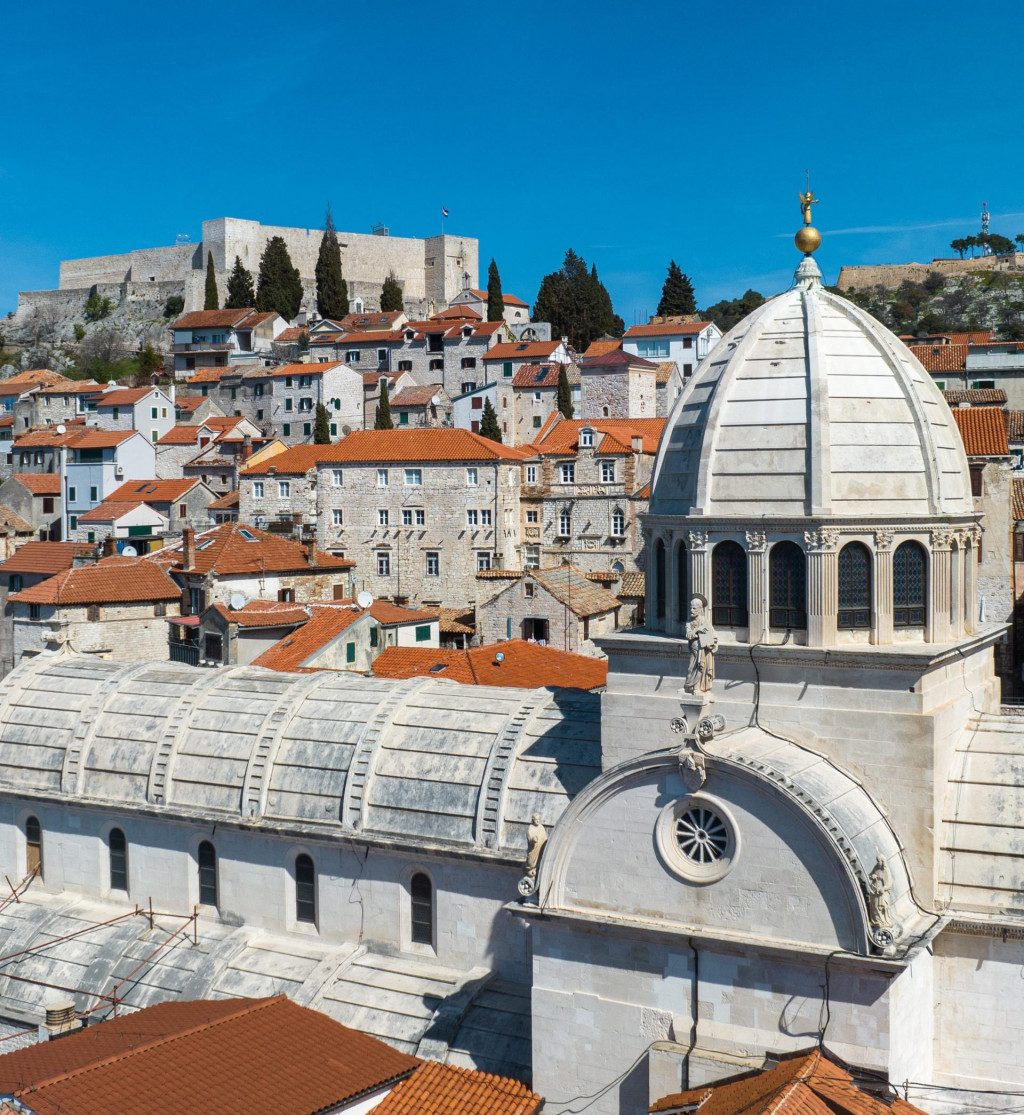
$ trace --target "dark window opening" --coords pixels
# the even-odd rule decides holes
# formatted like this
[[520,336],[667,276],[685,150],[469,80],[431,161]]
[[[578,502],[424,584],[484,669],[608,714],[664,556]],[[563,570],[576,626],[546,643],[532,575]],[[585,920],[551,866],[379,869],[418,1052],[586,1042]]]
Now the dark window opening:
[[903,542],[896,550],[893,559],[893,622],[896,627],[924,626],[926,619],[926,593],[927,587],[926,556],[923,548],[916,541]]
[[663,621],[665,617],[665,603],[666,595],[665,544],[660,538],[655,544],[654,562],[655,572],[655,616],[657,620]]
[[535,641],[539,643],[547,643],[549,636],[549,620],[541,618],[525,618],[522,623],[523,639],[529,641]]
[[296,921],[316,924],[316,884],[314,863],[310,856],[302,854],[295,859],[296,915]]
[[41,878],[43,874],[42,838],[40,824],[36,816],[29,816],[25,822],[26,854],[26,872],[31,875],[35,874]]
[[747,592],[747,556],[742,547],[734,541],[724,541],[716,546],[712,555],[712,619],[715,626],[743,627],[748,625]]
[[110,886],[112,890],[128,891],[127,844],[125,835],[120,828],[112,828],[109,834],[108,839],[110,882]]
[[680,622],[684,622],[688,619],[689,609],[688,576],[688,556],[685,544],[680,542],[675,551],[677,595],[677,617]]
[[411,939],[414,944],[433,945],[433,886],[429,877],[423,873],[417,873],[412,876],[410,887],[411,897]]
[[807,626],[806,607],[806,565],[804,552],[794,542],[784,541],[776,544],[772,547],[769,557],[770,602],[769,611],[769,625],[776,628],[803,629]]
[[843,629],[858,629],[871,628],[871,555],[865,546],[857,542],[852,542],[843,547],[838,556],[838,628]]
[[199,844],[198,851],[199,898],[200,904],[214,907],[218,906],[217,855],[213,844],[208,841],[204,841]]

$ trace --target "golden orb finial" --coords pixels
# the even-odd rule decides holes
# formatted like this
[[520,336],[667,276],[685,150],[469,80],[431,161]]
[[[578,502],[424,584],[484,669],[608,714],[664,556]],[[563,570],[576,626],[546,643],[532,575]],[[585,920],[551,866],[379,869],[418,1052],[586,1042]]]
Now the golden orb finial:
[[804,227],[799,230],[795,237],[795,242],[797,249],[806,254],[812,254],[821,244],[821,234],[811,226],[811,206],[818,203],[819,199],[814,196],[809,185],[809,169],[806,173],[806,192],[799,192],[800,207],[804,223]]

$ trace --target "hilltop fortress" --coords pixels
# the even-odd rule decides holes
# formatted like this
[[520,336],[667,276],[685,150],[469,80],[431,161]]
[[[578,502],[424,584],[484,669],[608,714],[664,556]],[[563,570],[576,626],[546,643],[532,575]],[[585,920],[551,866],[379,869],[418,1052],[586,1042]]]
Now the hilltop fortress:
[[[256,221],[233,218],[219,218],[202,222],[202,241],[61,262],[58,290],[23,292],[19,295],[18,318],[39,305],[80,305],[93,289],[117,303],[162,301],[172,294],[184,295],[186,311],[203,308],[207,255],[212,253],[221,299],[225,294],[228,277],[237,255],[256,280],[260,258],[269,238],[282,236],[295,266],[300,270],[305,290],[303,309],[315,309],[315,267],[323,230],[262,225]],[[383,226],[368,234],[338,231],[342,262],[353,310],[378,310],[383,282],[392,271],[403,289],[406,311],[413,317],[424,317],[446,307],[458,291],[478,284],[478,240],[449,234],[424,238],[392,237]]]
[[921,282],[933,271],[948,277],[960,276],[968,273],[1002,271],[1024,271],[1024,253],[1007,253],[969,258],[935,258],[929,263],[916,263],[843,266],[840,271],[836,286],[841,291],[859,290],[864,291],[877,285],[890,289],[898,287],[904,281]]

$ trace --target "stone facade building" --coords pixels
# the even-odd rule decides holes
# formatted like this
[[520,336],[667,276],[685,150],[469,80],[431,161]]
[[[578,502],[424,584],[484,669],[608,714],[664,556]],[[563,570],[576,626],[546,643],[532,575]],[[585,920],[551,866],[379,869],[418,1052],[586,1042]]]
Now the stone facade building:
[[580,419],[610,418],[657,418],[658,364],[617,349],[604,355],[585,358],[580,361],[581,394]]

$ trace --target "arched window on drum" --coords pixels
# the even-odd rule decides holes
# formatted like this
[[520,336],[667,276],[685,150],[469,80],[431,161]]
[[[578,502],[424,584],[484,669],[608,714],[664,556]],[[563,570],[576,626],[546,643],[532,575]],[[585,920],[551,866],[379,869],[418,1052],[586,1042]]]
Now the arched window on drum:
[[918,542],[908,541],[901,544],[896,550],[893,557],[893,622],[895,627],[911,627],[924,626],[926,622],[927,558],[924,548]]
[[793,542],[783,541],[775,544],[769,553],[769,580],[770,584],[769,621],[771,627],[781,629],[805,629],[807,625],[806,604],[806,561],[804,551]]
[[748,625],[747,595],[747,554],[739,544],[731,540],[718,543],[712,552],[712,622],[717,627],[744,627]]
[[843,547],[838,556],[838,619],[837,624],[839,629],[866,629],[871,627],[871,555],[867,547],[858,542],[851,542]]

